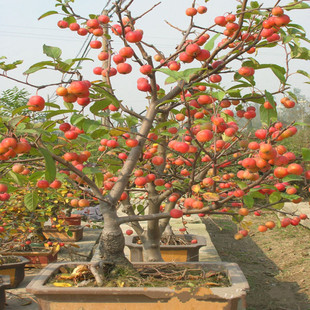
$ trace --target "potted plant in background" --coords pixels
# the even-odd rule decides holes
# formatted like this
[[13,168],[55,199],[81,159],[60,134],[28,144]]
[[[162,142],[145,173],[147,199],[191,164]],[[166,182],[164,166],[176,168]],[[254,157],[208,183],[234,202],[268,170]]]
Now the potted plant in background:
[[[215,24],[198,26],[194,23],[197,13],[204,14],[207,8],[195,4],[185,10],[189,23],[188,31],[180,31],[181,37],[173,53],[164,53],[142,40],[144,33],[138,28],[141,17],[156,12],[157,4],[141,15],[132,15],[129,10],[134,1],[122,5],[117,2],[104,14],[83,18],[75,13],[70,1],[57,0],[57,6],[68,16],[58,22],[59,27],[77,30],[79,35],[87,32],[103,37],[104,43],[96,39],[91,41],[90,48],[103,50],[98,55],[105,65],[94,68],[94,73],[103,77],[103,81],[88,82],[79,70],[67,84],[60,80],[55,93],[64,100],[64,108],[56,103],[45,102],[44,98],[37,94],[28,99],[27,109],[42,112],[47,105],[46,117],[47,121],[39,125],[18,118],[14,121],[3,119],[1,146],[9,148],[2,156],[3,166],[18,160],[17,143],[26,143],[32,152],[24,154],[28,161],[43,155],[45,168],[44,185],[30,193],[33,211],[45,198],[40,195],[59,174],[69,178],[76,186],[75,194],[78,199],[83,192],[100,205],[104,220],[100,243],[102,262],[89,267],[98,284],[102,284],[103,273],[111,267],[107,262],[120,266],[131,266],[124,254],[124,236],[120,226],[124,223],[130,223],[142,242],[145,261],[161,262],[160,239],[171,218],[179,218],[192,214],[228,214],[242,227],[242,220],[251,211],[261,208],[277,208],[285,201],[299,201],[298,189],[286,183],[304,177],[303,167],[295,162],[294,156],[280,142],[294,135],[297,129],[293,124],[285,126],[277,121],[276,95],[282,95],[281,104],[287,109],[296,105],[287,88],[289,75],[286,69],[278,65],[265,63],[252,55],[267,47],[285,46],[283,58],[301,58],[299,51],[306,51],[295,41],[303,39],[305,35],[300,26],[290,23],[290,19],[284,11],[309,7],[304,1],[282,7],[263,7],[257,2],[241,1],[234,13],[215,17]],[[113,74],[130,74],[133,68],[131,62],[142,75],[137,81],[137,90],[146,93],[147,110],[141,114],[130,108],[113,93]],[[213,299],[232,309],[245,307],[243,302],[247,286],[243,280],[242,286],[232,286],[237,295],[232,294],[234,300],[224,301],[224,294],[208,287],[189,295],[190,288],[185,289],[187,296],[198,297],[198,304],[203,308]],[[44,68],[70,73],[78,61],[87,59],[62,60],[60,48],[44,45],[43,50],[50,61],[33,64],[24,74],[30,75]],[[271,72],[280,86],[259,92],[255,79],[255,70]],[[99,288],[107,307],[125,293],[122,280],[115,289]],[[256,114],[254,103],[259,104],[262,127],[250,135],[244,130]],[[44,297],[40,300],[41,306],[49,304],[45,299],[48,291],[55,297],[60,291],[49,288],[37,290],[34,283],[29,286],[29,291]],[[144,288],[140,290],[128,290],[134,300],[142,291],[143,300],[150,298],[156,290]],[[120,40],[124,46],[114,56],[108,29],[115,40]],[[68,292],[79,295],[83,289],[61,288],[61,295]],[[75,279],[85,267],[75,267],[68,277]],[[243,278],[240,274],[234,278],[235,266],[229,274],[230,280]],[[161,291],[160,299],[163,295],[175,296],[171,289]],[[15,68],[16,64],[1,64],[6,71]],[[242,228],[236,237],[242,239],[248,232]],[[93,117],[82,113],[87,105]],[[121,216],[116,212],[120,207],[127,215]],[[51,11],[42,15],[41,18],[58,13]],[[57,270],[48,268],[55,274],[63,268],[58,265]],[[168,76],[164,83],[160,83],[160,76]],[[219,83],[227,77],[229,86]],[[309,160],[309,151],[305,150],[304,159]],[[139,221],[148,221],[145,228]],[[95,307],[91,303],[82,307]],[[3,178],[3,183],[12,181]],[[79,151],[87,148],[88,153]],[[120,79],[126,82],[126,75]],[[36,87],[42,89],[50,85]]]

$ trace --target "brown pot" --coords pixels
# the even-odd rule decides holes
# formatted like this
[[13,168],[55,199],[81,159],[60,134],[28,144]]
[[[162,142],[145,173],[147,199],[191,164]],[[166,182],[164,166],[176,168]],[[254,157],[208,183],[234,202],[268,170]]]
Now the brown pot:
[[46,266],[50,263],[58,261],[57,260],[57,253],[53,253],[53,249],[45,249],[45,251],[40,251],[39,248],[33,248],[33,252],[0,252],[1,255],[7,255],[22,256],[30,261],[28,262],[30,263],[26,263],[25,267],[29,267],[42,268]]
[[[246,310],[245,300],[246,292],[249,288],[248,284],[242,272],[237,264],[220,262],[210,263],[206,262],[188,263],[175,263],[178,265],[182,265],[186,268],[196,268],[203,267],[213,271],[221,271],[226,272],[231,282],[231,286],[227,287],[205,288],[207,287],[191,288],[184,288],[177,290],[167,287],[77,287],[49,287],[44,285],[48,280],[51,275],[57,273],[61,266],[69,266],[73,267],[86,262],[77,262],[69,264],[57,263],[51,264],[42,270],[40,274],[33,279],[26,288],[27,292],[35,295],[42,310],[49,310],[53,309],[62,310],[112,310],[135,310],[139,309],[158,310],[176,309],[181,310],[187,310],[191,309],[200,310]],[[143,265],[158,266],[166,263],[143,263]],[[141,263],[134,263],[134,265],[141,266]],[[97,263],[87,263],[95,265]]]
[[[199,261],[199,249],[204,246],[206,246],[206,239],[202,236],[187,234],[181,235],[176,235],[176,237],[183,237],[189,242],[194,239],[198,240],[196,244],[180,245],[161,245],[160,250],[163,260],[167,262],[190,262]],[[136,236],[125,236],[125,245],[129,248],[130,252],[130,262],[140,262],[144,261],[143,258],[143,248],[141,244],[137,244],[136,241],[138,237]]]
[[26,264],[29,263],[29,260],[21,256],[13,256],[19,259],[19,262],[1,264],[0,267],[0,275],[2,276],[6,275],[10,277],[10,284],[8,288],[16,288],[22,281],[24,279],[25,273],[24,269]]
[[45,226],[43,229],[43,235],[44,235],[46,239],[50,239],[52,240],[54,239],[58,241],[69,242],[76,242],[82,239],[83,237],[83,231],[84,227],[82,226],[72,226],[70,227],[68,232],[67,233],[64,229],[60,231],[56,228],[54,228],[50,226]]
[[6,302],[5,293],[5,289],[10,287],[10,276],[6,275],[2,275],[4,276],[0,276],[0,310],[3,310],[5,307],[5,300]]
[[[82,216],[78,214],[73,214],[69,217],[60,215],[56,217],[58,218],[56,219],[60,220],[60,219],[65,221],[65,224],[70,226],[73,225],[71,226],[77,225],[75,226],[81,225],[81,220]],[[53,224],[53,221],[52,222]]]

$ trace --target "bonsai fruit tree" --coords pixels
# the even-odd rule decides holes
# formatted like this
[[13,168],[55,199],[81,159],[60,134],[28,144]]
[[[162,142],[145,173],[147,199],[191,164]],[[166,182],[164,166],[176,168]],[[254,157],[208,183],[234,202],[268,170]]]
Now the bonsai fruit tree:
[[[123,253],[124,237],[120,225],[127,222],[141,239],[147,261],[162,261],[159,249],[160,239],[170,219],[195,214],[202,216],[223,213],[230,215],[240,227],[237,240],[248,234],[241,221],[250,213],[265,209],[278,211],[286,201],[300,202],[302,191],[308,188],[309,171],[305,171],[302,160],[310,160],[310,150],[303,148],[303,158],[297,157],[284,146],[282,141],[293,137],[297,131],[296,123],[285,124],[277,121],[277,109],[293,109],[298,102],[289,87],[292,61],[309,59],[309,50],[302,44],[307,41],[303,27],[291,20],[290,13],[295,10],[300,14],[309,7],[306,1],[293,2],[277,1],[274,6],[256,1],[237,1],[236,10],[231,12],[219,12],[219,16],[208,16],[207,7],[195,0],[190,7],[184,7],[183,25],[174,25],[167,20],[166,27],[175,29],[174,39],[179,38],[174,49],[165,53],[146,39],[147,35],[139,25],[142,19],[154,19],[154,24],[158,22],[158,3],[139,15],[132,9],[136,1],[116,1],[103,11],[84,18],[75,11],[73,0],[56,0],[56,10],[45,13],[40,18],[60,13],[58,27],[63,31],[71,31],[76,38],[87,35],[91,38],[89,46],[97,52],[91,74],[86,74],[82,67],[88,63],[88,58],[63,59],[61,48],[44,45],[43,52],[49,59],[32,64],[25,73],[27,80],[12,76],[9,71],[17,67],[21,61],[11,63],[1,62],[2,77],[26,84],[35,89],[26,106],[12,111],[12,116],[1,118],[1,139],[0,148],[1,172],[0,199],[4,207],[10,200],[10,194],[19,189],[24,189],[24,196],[20,203],[33,212],[44,204],[49,188],[61,192],[63,188],[61,181],[70,180],[70,194],[66,198],[73,207],[99,206],[103,215],[104,226],[99,246],[104,260],[120,263],[128,263]],[[35,76],[39,70],[50,70],[59,72],[59,81],[40,85],[29,81],[28,76]],[[142,94],[145,98],[145,111],[141,113],[133,106],[128,106],[126,100]],[[136,88],[121,99],[117,94],[117,88],[136,78]],[[44,112],[45,121],[34,121],[19,112],[27,110]],[[264,49],[269,55],[274,51],[279,54],[279,64],[266,63],[261,53]],[[59,96],[55,102],[48,102],[41,93],[48,88]],[[12,166],[22,162],[29,174],[11,170]],[[10,229],[9,223],[4,223],[1,213],[0,233]],[[261,81],[267,77],[272,81],[265,90],[260,87]],[[259,129],[251,127],[256,117],[260,118]],[[280,225],[297,224],[292,220],[285,218]],[[269,223],[259,228],[261,232],[275,226]],[[310,77],[305,71],[299,69],[298,73]],[[141,226],[140,221],[147,221],[147,227]],[[66,81],[64,75],[69,73],[70,79]],[[41,167],[37,172],[34,168],[37,164]],[[122,210],[126,215],[120,215],[117,210]],[[123,47],[115,47],[120,41]]]

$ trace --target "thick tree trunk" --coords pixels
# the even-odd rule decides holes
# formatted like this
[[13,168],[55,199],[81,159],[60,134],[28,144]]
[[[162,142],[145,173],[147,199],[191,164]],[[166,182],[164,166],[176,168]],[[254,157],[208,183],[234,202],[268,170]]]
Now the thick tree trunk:
[[99,247],[100,251],[102,257],[105,261],[117,264],[130,264],[125,256],[124,251],[125,242],[123,233],[117,221],[117,216],[116,211],[112,210],[107,210],[105,209],[103,213],[104,221],[104,228],[101,235],[99,243]]

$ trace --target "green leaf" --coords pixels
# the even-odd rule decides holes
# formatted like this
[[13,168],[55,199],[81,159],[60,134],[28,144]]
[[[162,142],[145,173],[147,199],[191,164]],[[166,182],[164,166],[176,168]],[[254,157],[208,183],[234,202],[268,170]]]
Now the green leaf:
[[98,112],[101,111],[107,107],[108,107],[111,102],[109,99],[102,99],[104,100],[97,101],[93,104],[92,105],[90,108],[90,110],[93,114],[98,115]]
[[56,11],[49,11],[41,15],[38,19],[39,20],[46,17],[51,15],[58,14],[58,12]]
[[269,202],[272,204],[277,202],[281,200],[282,196],[281,197],[281,193],[280,193],[276,191],[272,193],[269,197]]
[[255,8],[253,9],[259,8],[259,3],[256,1],[251,1],[250,6],[251,4],[251,8]]
[[288,175],[282,179],[282,182],[299,181],[301,181],[304,179],[301,176],[292,174],[290,174]]
[[47,46],[48,45],[43,45],[43,53],[47,55],[47,56],[52,58],[55,59],[59,59],[62,53],[61,49],[57,47]]
[[297,73],[301,74],[309,78],[310,80],[310,74],[308,72],[301,70],[297,70]]
[[69,110],[73,110],[74,106],[73,103],[71,103],[63,102],[64,106]]
[[12,111],[12,116],[17,115],[15,114],[19,114],[24,110],[28,108],[25,104],[25,106],[22,106],[17,108]]
[[281,196],[286,199],[291,200],[295,200],[300,198],[300,196],[298,195],[290,195],[285,193],[281,193]]
[[260,116],[262,124],[264,124],[268,126],[273,122],[277,120],[277,112],[275,107],[275,103],[272,95],[267,91],[265,91],[265,94],[266,98],[271,104],[274,108],[272,109],[266,109],[262,104],[260,107]]
[[90,133],[97,129],[97,128],[101,126],[100,122],[93,120],[88,119],[84,119],[84,121],[82,125],[82,129],[83,129],[85,133]]
[[142,205],[138,205],[137,208],[137,212],[138,210],[139,214],[144,215],[145,207]]
[[39,150],[42,154],[44,156],[45,162],[45,179],[50,183],[54,181],[56,176],[56,166],[55,162],[50,153],[49,150],[43,148],[39,148]]
[[244,182],[240,181],[236,181],[237,184],[240,189],[243,189],[247,187],[247,184]]
[[243,201],[246,206],[250,208],[252,208],[254,204],[254,200],[252,195],[245,195],[247,196],[243,196]]
[[46,106],[52,107],[53,108],[60,109],[60,106],[57,104],[50,102],[46,102],[45,105]]
[[93,131],[91,134],[92,139],[104,138],[102,137],[109,132],[107,129],[100,129]]
[[11,125],[9,126],[14,127],[20,122],[24,119],[25,119],[25,116],[17,116],[12,118],[8,121],[8,125]]
[[164,186],[157,186],[154,188],[158,191],[166,190],[166,187]]
[[101,188],[103,184],[104,178],[103,173],[96,173],[95,176],[95,183],[97,186],[97,187]]
[[87,141],[94,141],[94,139],[92,137],[85,134],[81,134],[80,133],[79,138],[83,139]]
[[33,211],[36,209],[37,205],[38,205],[39,199],[37,191],[32,191],[24,196],[24,203],[27,209],[32,212]]
[[14,182],[18,185],[22,186],[24,184],[25,178],[21,175],[17,174],[12,171],[9,171],[8,176],[9,174],[9,177],[13,179]]
[[52,61],[42,61],[37,63],[36,63],[29,67],[23,74],[26,75],[31,74],[40,70],[48,68],[45,66],[55,66],[55,63]]
[[208,40],[206,44],[204,45],[204,49],[211,51],[214,47],[215,42],[217,39],[217,38],[222,34],[218,33],[217,34],[212,37],[212,38]]
[[309,60],[310,58],[310,53],[309,49],[308,49],[304,47],[300,47],[297,45],[289,44],[291,51],[291,57],[294,59],[302,59]]
[[310,149],[306,148],[302,148],[302,157],[304,161],[310,161]]
[[296,9],[306,9],[310,8],[310,6],[307,4],[303,2],[301,3],[297,3],[294,2],[290,3],[285,6],[284,5],[284,9],[288,11]]
[[56,111],[49,112],[46,114],[46,118],[49,119],[55,116],[67,113],[73,113],[78,111],[76,110],[60,110]]

